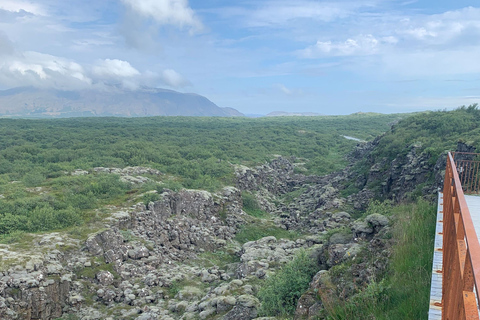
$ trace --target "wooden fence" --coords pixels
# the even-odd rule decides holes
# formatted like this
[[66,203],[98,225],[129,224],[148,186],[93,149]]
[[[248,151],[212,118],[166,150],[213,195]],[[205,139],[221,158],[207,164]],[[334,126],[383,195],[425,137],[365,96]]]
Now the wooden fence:
[[443,233],[443,266],[442,311],[442,319],[454,320],[471,319],[479,319],[479,313],[477,305],[478,299],[478,287],[480,283],[480,247],[469,210],[467,206],[459,173],[471,172],[463,177],[465,182],[472,181],[478,178],[473,176],[478,172],[478,166],[467,169],[466,162],[459,163],[463,169],[458,169],[451,153],[448,154],[443,193],[444,226]]

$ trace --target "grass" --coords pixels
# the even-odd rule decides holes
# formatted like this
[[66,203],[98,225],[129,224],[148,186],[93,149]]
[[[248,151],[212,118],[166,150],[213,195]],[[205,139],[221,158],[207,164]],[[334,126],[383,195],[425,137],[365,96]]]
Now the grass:
[[391,207],[388,214],[395,218],[392,234],[394,242],[392,249],[392,255],[387,272],[383,279],[371,282],[368,287],[351,297],[346,302],[327,294],[322,294],[321,298],[326,310],[325,318],[334,320],[347,319],[426,319],[428,314],[430,283],[431,275],[433,243],[434,239],[436,214],[434,206],[424,200],[418,200],[415,203]]
[[274,236],[278,239],[282,238],[292,240],[297,240],[300,236],[299,232],[289,231],[276,226],[270,221],[265,221],[261,220],[242,226],[235,236],[235,240],[243,244],[250,241],[255,241],[268,236]]
[[298,300],[303,293],[307,289],[312,278],[318,270],[316,264],[305,251],[300,251],[293,260],[280,269],[276,274],[268,278],[266,282],[257,295],[262,303],[260,311],[260,316],[287,316],[292,315],[295,311]]
[[234,254],[231,254],[224,251],[218,251],[212,252],[206,251],[206,252],[199,254],[197,259],[195,261],[194,265],[200,265],[204,267],[211,267],[216,266],[223,269],[229,264],[238,262],[240,261],[239,257]]
[[249,215],[253,217],[260,218],[266,218],[270,215],[268,213],[261,209],[255,196],[255,195],[247,191],[243,191],[242,194],[242,198],[243,210]]

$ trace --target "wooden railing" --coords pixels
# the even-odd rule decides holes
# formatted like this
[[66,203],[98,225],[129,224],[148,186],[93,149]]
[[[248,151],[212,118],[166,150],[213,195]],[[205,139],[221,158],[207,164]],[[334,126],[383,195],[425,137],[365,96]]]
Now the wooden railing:
[[479,177],[480,170],[480,161],[474,160],[480,155],[476,153],[456,152],[452,153],[455,163],[459,177],[460,182],[462,186],[463,191],[470,194],[474,193],[476,194],[480,193],[480,175]]
[[479,319],[478,302],[478,291],[480,283],[480,247],[464,194],[458,172],[452,155],[448,152],[443,194],[443,227],[443,266],[442,311],[442,319],[454,320],[465,319]]

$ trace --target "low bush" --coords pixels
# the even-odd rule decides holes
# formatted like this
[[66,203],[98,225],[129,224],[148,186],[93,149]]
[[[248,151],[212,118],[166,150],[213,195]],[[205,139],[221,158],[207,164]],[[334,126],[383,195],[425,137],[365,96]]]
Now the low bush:
[[301,251],[294,259],[283,267],[274,275],[267,279],[266,283],[259,291],[258,296],[262,304],[259,312],[261,316],[291,316],[295,311],[298,300],[303,293],[307,290],[310,282],[318,270],[315,262],[305,251]]

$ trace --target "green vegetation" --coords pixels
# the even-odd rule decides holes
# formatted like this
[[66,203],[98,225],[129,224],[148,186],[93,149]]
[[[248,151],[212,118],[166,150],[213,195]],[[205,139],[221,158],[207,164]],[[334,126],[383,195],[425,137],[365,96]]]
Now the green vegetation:
[[[341,136],[346,135],[368,139],[388,129],[388,123],[400,119],[399,115],[358,114],[350,116],[323,117],[267,118],[258,119],[236,118],[154,117],[150,118],[85,118],[41,120],[0,119],[0,236],[17,231],[38,232],[68,228],[76,228],[74,232],[81,234],[79,226],[99,218],[95,210],[107,205],[121,205],[143,192],[142,201],[147,202],[158,199],[159,195],[145,192],[157,190],[159,194],[165,189],[196,188],[214,191],[222,186],[233,183],[233,164],[253,165],[272,159],[274,155],[293,156],[305,162],[306,173],[322,174],[343,168],[346,162],[343,158],[356,143]],[[167,174],[160,177],[150,177],[154,181],[136,189],[122,182],[117,175],[92,173],[94,167],[116,167],[123,168],[127,166],[148,166]],[[69,174],[76,169],[88,170],[90,174],[82,176],[73,176]],[[264,213],[256,209],[248,210],[252,216],[263,217]]]
[[274,236],[278,239],[282,238],[286,239],[295,240],[300,236],[297,232],[291,231],[286,230],[276,226],[273,222],[265,220],[259,220],[258,222],[254,223],[247,224],[241,227],[239,231],[235,234],[235,240],[243,244],[249,241],[255,241],[264,237],[269,236]]
[[454,151],[459,140],[478,147],[480,146],[480,111],[476,104],[466,107],[461,107],[453,111],[444,111],[430,112],[415,114],[400,122],[394,126],[392,131],[387,133],[380,141],[378,148],[374,151],[373,155],[378,158],[385,157],[390,160],[400,155],[405,155],[413,145],[417,146],[419,152],[425,152],[432,156],[431,163],[435,163],[439,155],[446,151]]
[[198,266],[199,265],[208,268],[215,266],[221,268],[225,268],[229,264],[241,261],[239,257],[233,253],[228,252],[219,250],[214,252],[206,251],[198,255],[197,259],[195,259],[193,264]]
[[436,210],[431,204],[423,200],[419,200],[415,203],[407,204],[394,207],[377,203],[385,210],[389,207],[388,214],[395,219],[392,234],[394,242],[393,250],[388,270],[383,279],[370,283],[368,287],[345,301],[339,299],[330,295],[322,295],[322,301],[327,310],[326,318],[335,320],[344,319],[419,319],[428,314],[430,284],[432,261],[432,252],[435,229]]
[[315,262],[305,251],[301,251],[294,259],[282,268],[275,274],[267,279],[265,284],[259,291],[258,296],[262,304],[259,314],[265,316],[284,316],[293,315],[299,298],[307,288],[312,278],[318,270]]
[[[440,157],[448,151],[455,151],[459,141],[475,147],[479,150],[480,146],[480,111],[476,103],[467,107],[464,106],[452,111],[441,111],[417,113],[398,122],[379,141],[378,145],[369,156],[356,164],[354,170],[361,174],[367,176],[373,163],[378,165],[383,163],[383,167],[378,168],[380,174],[388,170],[393,159],[404,157],[414,149],[415,154],[425,156],[430,165],[434,165]],[[368,188],[375,191],[382,190],[382,181],[378,180],[369,182]],[[342,195],[348,195],[355,191],[355,187],[351,185],[346,186],[346,190],[342,190]],[[411,200],[420,195],[422,186],[418,186],[411,196]],[[435,181],[433,170],[425,183],[430,184]]]
[[261,209],[256,198],[252,193],[245,191],[242,194],[243,210],[248,214],[251,216],[259,218],[263,218],[268,217],[268,213],[262,210]]
[[121,182],[118,176],[103,174],[101,175],[75,176],[64,176],[45,182],[44,186],[50,190],[49,194],[39,195],[33,193],[27,194],[21,184],[17,183],[12,186],[8,184],[0,186],[5,198],[0,200],[0,234],[7,234],[17,231],[32,232],[53,230],[82,224],[90,218],[88,210],[94,208],[99,204],[109,203],[123,196],[129,188],[128,184]]
[[102,258],[98,258],[95,260],[91,261],[93,266],[89,267],[82,268],[76,272],[77,276],[80,278],[84,278],[95,279],[97,273],[101,271],[108,271],[113,275],[115,279],[118,279],[119,277],[118,273],[114,270],[113,265],[113,264],[106,263]]

